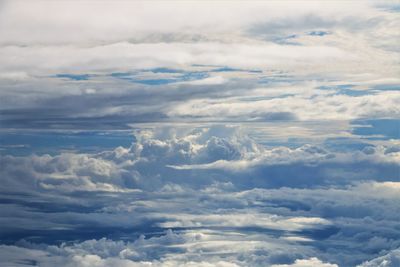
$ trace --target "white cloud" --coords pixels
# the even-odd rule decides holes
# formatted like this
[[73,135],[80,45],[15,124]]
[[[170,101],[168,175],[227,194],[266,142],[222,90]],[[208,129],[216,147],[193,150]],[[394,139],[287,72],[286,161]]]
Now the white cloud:
[[240,101],[240,99],[225,99],[221,100],[203,99],[192,100],[175,106],[167,113],[173,117],[186,116],[201,117],[214,120],[222,120],[231,118],[246,118],[269,121],[268,114],[275,113],[285,113],[294,114],[298,119],[306,121],[315,120],[349,120],[364,117],[374,118],[375,117],[396,117],[400,115],[400,92],[389,91],[387,92],[382,92],[372,95],[359,96],[355,97],[342,94],[329,96],[316,94],[312,97],[302,95],[251,101]]
[[399,265],[400,265],[400,250],[398,249],[396,250],[390,251],[385,255],[376,258],[358,265],[358,267],[395,267]]
[[[280,68],[301,73],[329,72],[356,73],[375,72],[383,75],[396,74],[397,69],[392,50],[382,50],[396,41],[396,30],[399,20],[395,14],[376,8],[369,3],[330,3],[329,7],[313,2],[297,2],[291,3],[295,12],[289,11],[284,3],[273,2],[244,4],[235,2],[227,4],[223,2],[186,4],[181,2],[171,3],[129,3],[123,2],[111,5],[103,2],[82,2],[78,3],[60,2],[50,4],[46,2],[27,3],[22,1],[5,1],[1,9],[2,19],[0,31],[2,37],[2,65],[4,69],[24,70],[30,73],[42,74],[58,70],[91,71],[132,68],[144,68],[164,66],[187,66],[191,64],[226,65],[233,67],[264,68]],[[300,34],[318,28],[320,24],[324,24],[334,33],[323,38],[315,38],[300,40],[305,46],[292,46],[272,44],[263,40],[262,36],[277,35],[282,39],[285,35]],[[382,39],[386,39],[388,44],[381,44]],[[302,25],[299,29],[292,25]],[[261,28],[254,32],[251,28]]]
[[[104,41],[113,41],[123,39],[140,39],[144,37],[151,39],[151,34],[174,33],[197,35],[207,34],[211,36],[227,32],[233,35],[241,32],[252,24],[294,19],[302,20],[311,14],[328,21],[328,24],[339,24],[347,19],[358,18],[366,20],[385,15],[385,12],[376,9],[369,3],[336,3],[322,4],[315,2],[294,2],[290,4],[295,8],[288,10],[286,3],[273,2],[259,3],[261,2],[247,3],[233,2],[228,5],[224,2],[202,3],[184,3],[180,2],[158,3],[132,3],[124,2],[111,4],[100,1],[83,1],[78,4],[65,1],[50,4],[44,1],[39,1],[35,4],[22,1],[7,1],[2,3],[2,26],[0,30],[4,43],[16,42],[37,44],[50,43]],[[307,26],[315,26],[311,20]],[[13,25],[13,31],[9,30]],[[62,28],[63,34],[59,34]]]
[[[377,145],[364,150],[348,151],[332,151],[321,145],[306,144],[295,148],[280,146],[269,148],[256,143],[253,139],[246,135],[236,126],[216,126],[206,128],[161,128],[136,132],[136,142],[129,148],[118,147],[114,150],[106,151],[97,154],[79,153],[62,153],[58,155],[34,155],[22,157],[8,156],[0,157],[3,167],[1,172],[5,178],[1,187],[4,190],[34,190],[38,188],[68,192],[86,191],[126,192],[133,190],[148,188],[158,189],[169,183],[190,183],[194,187],[211,183],[215,180],[204,173],[222,171],[226,174],[216,180],[230,179],[239,185],[246,187],[250,182],[235,177],[245,174],[251,175],[254,182],[262,184],[268,181],[273,183],[275,180],[267,180],[263,174],[254,174],[263,169],[276,168],[275,175],[282,176],[286,169],[299,167],[316,169],[315,178],[310,177],[291,181],[289,177],[283,177],[275,182],[290,183],[289,186],[299,186],[302,182],[311,183],[324,183],[326,179],[337,179],[344,176],[353,175],[343,181],[338,179],[339,184],[350,179],[376,179],[378,174],[382,177],[385,166],[397,167],[400,162],[400,152],[388,145]],[[384,184],[377,184],[374,188],[378,190],[386,190],[389,195],[396,195],[396,182],[388,182]],[[345,169],[354,165],[364,165],[372,169],[356,176]],[[204,171],[197,174],[188,181],[187,170],[200,170]],[[337,166],[337,170],[332,170],[333,166]],[[390,178],[391,170],[387,174]]]
[[300,259],[296,260],[293,264],[275,265],[270,266],[272,267],[338,267],[338,265],[336,264],[325,263],[320,260],[317,258],[311,258],[309,259]]
[[[354,119],[368,117],[394,117],[399,115],[398,91],[369,91],[373,86],[385,84],[395,87],[399,69],[397,48],[399,20],[398,14],[382,7],[371,2],[343,3],[329,3],[329,8],[316,2],[292,2],[289,10],[284,3],[273,2],[231,3],[220,2],[187,4],[181,2],[167,3],[119,3],[89,2],[71,3],[64,1],[50,4],[46,2],[4,1],[2,5],[0,27],[0,95],[5,112],[3,127],[29,127],[16,118],[27,109],[34,111],[28,121],[34,125],[52,122],[48,127],[80,127],[82,121],[95,118],[113,117],[113,123],[121,127],[137,121],[180,120],[188,119],[200,121],[211,120],[301,120]],[[170,78],[177,74],[152,73],[147,69],[161,67],[178,69],[185,72],[203,71],[211,76],[163,85],[155,90],[137,82],[147,78],[157,80]],[[318,85],[328,86],[352,84],[355,90],[366,94],[361,96],[337,95],[318,89]],[[59,73],[76,74],[94,74],[88,80],[74,81],[56,78]],[[228,67],[238,71],[209,73],[219,66]],[[111,73],[126,73],[133,80],[111,77]],[[52,120],[46,120],[49,112],[45,108],[54,109]],[[289,37],[296,45],[278,42]],[[314,31],[327,32],[324,36],[309,35]],[[258,74],[241,72],[239,70],[259,70]]]
[[[17,1],[0,1],[0,124],[6,140],[0,159],[1,225],[0,265],[27,266],[199,266],[237,267],[242,266],[312,266],[327,267],[348,266],[397,266],[399,261],[399,188],[398,172],[400,161],[398,142],[382,127],[372,135],[358,136],[350,120],[397,119],[400,115],[398,47],[400,20],[396,7],[390,3],[354,2],[195,2],[150,2],[38,1]],[[98,152],[61,152],[46,143],[44,148],[52,154],[19,155],[20,151],[40,152],[35,145],[21,147],[14,144],[13,133],[30,135],[17,129],[127,129],[135,128],[135,140],[131,146],[112,149],[92,148]],[[213,125],[229,121],[243,128]]]
[[299,231],[304,229],[323,228],[332,224],[329,221],[321,218],[313,217],[298,217],[286,218],[275,215],[254,213],[249,212],[247,213],[211,214],[203,215],[179,214],[168,215],[163,213],[163,217],[169,221],[159,224],[164,228],[171,228],[182,227],[186,228],[195,227],[255,227],[270,229],[293,231]]
[[183,84],[198,85],[215,85],[222,84],[226,82],[226,79],[221,76],[216,76],[207,78],[204,79],[187,82],[183,82]]

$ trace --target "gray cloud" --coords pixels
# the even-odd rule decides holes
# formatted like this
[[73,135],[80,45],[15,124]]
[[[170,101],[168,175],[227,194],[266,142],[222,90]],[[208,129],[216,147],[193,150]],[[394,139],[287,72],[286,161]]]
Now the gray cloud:
[[[0,212],[0,266],[216,266],[223,267],[254,266],[320,266],[324,267],[353,266],[397,266],[399,262],[399,174],[400,154],[396,124],[400,114],[398,47],[400,21],[396,6],[390,3],[352,2],[296,2],[290,3],[266,2],[148,3],[66,2],[30,1],[0,1]],[[134,131],[134,137],[129,141],[127,131]]]
[[[331,152],[322,147],[306,145],[293,149],[285,147],[269,149],[260,145],[234,127],[219,127],[187,129],[164,128],[152,130],[139,130],[136,134],[136,142],[129,148],[119,147],[113,150],[93,154],[83,153],[65,153],[57,155],[27,156],[21,157],[3,156],[1,160],[2,172],[2,223],[7,226],[1,230],[1,238],[10,246],[3,246],[6,261],[17,262],[21,265],[37,262],[44,266],[60,261],[65,266],[94,259],[100,266],[112,263],[137,265],[149,260],[153,265],[216,264],[223,262],[240,266],[263,266],[267,264],[297,264],[306,260],[337,264],[345,266],[358,264],[400,246],[398,231],[394,228],[398,219],[398,181],[394,174],[399,165],[394,157],[397,152],[384,153],[385,149],[377,147],[373,154],[360,151],[344,152]],[[225,161],[227,167],[220,169],[210,168],[194,172],[168,168],[172,164],[214,164]],[[235,162],[253,158],[262,160],[248,170],[237,170]],[[69,245],[57,247],[35,244],[39,242],[57,244],[64,241]],[[368,171],[357,177],[351,170],[367,167]],[[13,254],[24,250],[31,256],[22,258]],[[34,244],[15,243],[18,239],[25,239]],[[329,172],[348,169],[337,176]],[[141,234],[147,235],[147,239],[139,238]],[[389,165],[394,163],[392,175]],[[289,176],[297,172],[296,179]],[[303,179],[299,172],[305,172]],[[44,258],[44,254],[52,256]]]

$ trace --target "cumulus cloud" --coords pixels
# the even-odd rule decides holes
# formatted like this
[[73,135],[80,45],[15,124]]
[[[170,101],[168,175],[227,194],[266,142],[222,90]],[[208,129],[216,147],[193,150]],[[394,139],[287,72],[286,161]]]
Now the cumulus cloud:
[[373,267],[371,266],[380,267],[392,267],[396,266],[400,264],[400,251],[398,250],[399,249],[388,252],[387,254],[380,257],[378,257],[369,261],[367,261],[357,266],[362,267]]
[[[171,128],[163,128],[152,130],[141,130],[136,132],[136,140],[130,148],[119,147],[114,150],[91,154],[63,153],[55,156],[45,155],[39,156],[35,155],[23,157],[7,156],[1,157],[4,180],[2,187],[5,191],[10,189],[21,190],[25,188],[35,189],[69,191],[81,190],[114,192],[147,188],[160,188],[169,182],[197,186],[211,184],[214,180],[221,181],[228,179],[239,187],[275,185],[296,186],[331,183],[344,184],[342,176],[350,173],[350,168],[366,166],[369,172],[360,172],[359,176],[353,173],[345,179],[388,179],[396,182],[396,170],[399,164],[399,152],[386,145],[370,146],[363,150],[347,151],[331,151],[321,145],[305,144],[296,148],[282,147],[267,148],[257,143],[251,138],[243,133],[238,126],[214,126],[209,128],[182,128],[178,130]],[[314,174],[292,180],[289,176],[291,170],[314,170]],[[210,178],[206,171],[215,172],[223,171],[218,177]],[[250,180],[242,180],[239,175],[244,174],[252,176]],[[396,186],[388,182],[386,188],[390,189],[390,185]],[[199,173],[189,172],[197,169]]]
[[[3,239],[16,246],[4,246],[5,261],[27,264],[34,262],[51,265],[55,262],[68,266],[78,262],[102,266],[107,264],[130,265],[147,264],[160,266],[235,264],[239,266],[263,266],[267,263],[276,265],[305,264],[309,261],[321,264],[355,265],[385,251],[398,248],[400,235],[394,228],[398,219],[399,188],[396,173],[398,169],[397,150],[378,146],[364,150],[332,151],[323,146],[303,145],[297,148],[281,147],[269,148],[256,142],[237,127],[215,126],[207,128],[162,128],[137,130],[131,147],[121,147],[96,153],[65,153],[54,155],[2,156],[1,166],[3,202],[2,207],[4,227],[1,232]],[[35,246],[36,241],[47,243],[49,236],[61,240],[76,240],[58,247]],[[336,246],[343,243],[352,251],[351,255]],[[27,250],[28,256],[22,259],[14,251]],[[256,161],[258,164],[237,166],[240,161]],[[14,243],[23,237],[34,244]],[[355,174],[353,168],[367,168],[367,171]],[[292,173],[305,170],[304,178],[298,174],[293,178]],[[37,236],[23,235],[27,232],[35,232]],[[226,163],[224,168],[215,168],[222,162]],[[148,237],[138,237],[144,233],[149,233]],[[200,166],[209,166],[200,170],[195,169]]]
[[[258,266],[399,266],[399,177],[400,151],[396,124],[400,115],[398,44],[400,19],[397,5],[387,2],[290,2],[290,9],[287,2],[195,2],[96,2],[1,1],[0,6],[0,212],[0,266],[217,266],[221,267]],[[135,136],[116,145],[119,130],[133,131]]]
[[[241,246],[235,239],[234,235],[226,236],[227,240],[217,240],[211,235],[199,233],[182,234],[178,235],[169,230],[166,235],[146,239],[142,237],[134,242],[113,241],[107,239],[89,240],[71,245],[63,244],[59,246],[48,246],[31,244],[26,242],[21,242],[19,246],[10,246],[2,245],[1,262],[16,266],[29,266],[36,263],[42,266],[52,266],[56,264],[64,266],[108,266],[112,264],[118,266],[217,266],[223,267],[227,266],[234,267],[251,265],[255,266],[263,266],[262,261],[267,262],[267,258],[283,261],[286,257],[290,260],[291,256],[278,253],[274,255],[265,251],[265,256],[248,253],[248,249],[259,251],[265,246],[272,247],[263,242],[252,243],[244,241]],[[306,264],[321,264],[315,266],[338,266],[334,265],[324,264],[315,257],[308,260],[296,260],[294,265],[272,265],[276,266],[310,266]],[[207,256],[207,251],[217,249],[223,249],[221,255]],[[231,253],[240,253],[240,257],[235,258]],[[155,254],[164,255],[158,259]],[[174,254],[178,252],[182,254]]]

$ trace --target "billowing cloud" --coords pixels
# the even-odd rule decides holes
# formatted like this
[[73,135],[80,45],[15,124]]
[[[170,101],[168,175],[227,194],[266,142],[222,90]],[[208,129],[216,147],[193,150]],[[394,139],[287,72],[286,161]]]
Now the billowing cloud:
[[399,266],[400,233],[399,229],[400,163],[399,120],[400,116],[399,39],[400,18],[398,5],[391,2],[190,2],[171,2],[31,1],[0,1],[0,222],[0,266],[139,266],[296,267]]
[[396,266],[400,264],[400,254],[399,249],[388,252],[387,254],[372,260],[365,262],[362,264],[358,266],[361,267],[370,267],[375,266],[379,267],[384,266],[392,267]]
[[[230,264],[234,266],[262,266],[266,263],[287,266],[313,263],[328,266],[356,264],[369,259],[369,255],[375,255],[399,247],[399,234],[393,228],[398,220],[399,183],[396,177],[398,166],[398,151],[389,147],[378,146],[356,151],[330,151],[322,146],[304,145],[297,148],[277,147],[271,149],[259,144],[236,127],[216,126],[208,128],[158,128],[151,130],[138,130],[130,148],[119,147],[97,153],[65,153],[54,155],[3,156],[1,160],[3,181],[1,189],[4,194],[3,214],[5,227],[0,234],[9,242],[16,242],[23,232],[36,232],[38,236],[23,236],[32,243],[37,239],[48,243],[49,234],[63,240],[74,235],[77,242],[67,245],[44,247],[22,242],[12,246],[4,246],[5,259],[22,265],[38,261],[43,267],[58,262],[66,266],[84,263],[101,266],[109,264],[132,266],[150,265],[159,266],[178,266]],[[352,251],[352,255],[337,248],[324,252],[326,246],[337,247],[342,241]],[[289,177],[296,170],[305,170],[306,176]],[[349,170],[361,167],[368,170],[357,175]],[[27,250],[27,257],[22,259],[16,251]],[[149,232],[150,237],[138,237]],[[119,237],[129,241],[116,241]],[[26,200],[18,198],[26,195]]]

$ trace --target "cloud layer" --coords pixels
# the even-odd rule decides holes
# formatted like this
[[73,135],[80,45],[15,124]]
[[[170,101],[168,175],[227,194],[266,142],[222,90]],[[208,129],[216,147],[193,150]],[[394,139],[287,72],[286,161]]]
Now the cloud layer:
[[127,124],[142,122],[212,121],[347,120],[370,117],[377,118],[395,118],[399,117],[398,71],[398,29],[400,21],[395,5],[371,3],[329,3],[329,8],[319,3],[309,2],[293,2],[289,11],[286,3],[271,2],[246,4],[233,2],[228,5],[222,2],[208,3],[125,3],[83,2],[79,4],[66,2],[49,3],[45,2],[26,3],[22,1],[6,1],[2,3],[0,30],[0,61],[1,128],[54,128],[72,129],[127,128]]
[[[42,267],[60,262],[66,266],[75,264],[101,266],[116,264],[123,266],[181,266],[219,266],[263,266],[267,264],[281,266],[301,266],[313,263],[323,266],[354,265],[399,247],[400,233],[394,229],[398,218],[398,200],[400,186],[398,181],[399,151],[395,146],[370,146],[358,151],[330,151],[323,147],[308,144],[295,148],[281,147],[267,148],[257,143],[236,127],[216,126],[209,128],[183,128],[178,131],[174,128],[162,128],[137,131],[132,146],[92,154],[84,153],[66,153],[55,155],[3,156],[1,160],[3,181],[1,189],[4,196],[2,206],[4,227],[1,233],[3,239],[12,244],[21,238],[28,240],[4,247],[5,260],[18,263],[40,262]],[[67,242],[64,246],[36,245],[36,242],[52,243],[56,240]],[[30,256],[22,259],[17,255],[24,249]]]
[[250,266],[297,267],[398,266],[400,261],[400,209],[400,150],[399,37],[400,19],[398,5],[392,2],[190,2],[173,2],[31,1],[0,1],[0,213],[0,266],[204,266],[233,267]]

